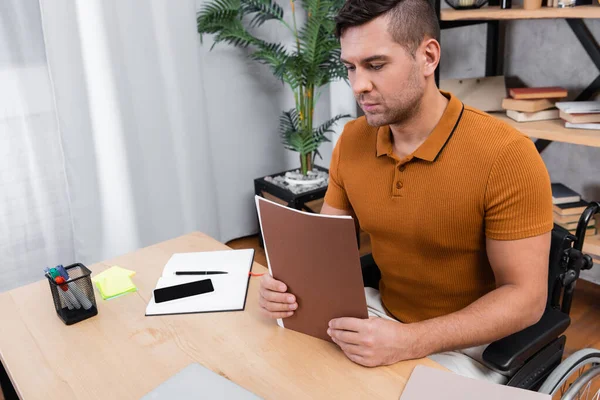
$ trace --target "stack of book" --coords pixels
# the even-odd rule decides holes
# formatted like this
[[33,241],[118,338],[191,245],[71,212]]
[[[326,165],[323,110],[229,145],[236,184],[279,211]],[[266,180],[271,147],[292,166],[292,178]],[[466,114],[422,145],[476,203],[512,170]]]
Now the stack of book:
[[509,89],[510,98],[504,98],[501,108],[505,109],[508,117],[518,122],[526,122],[546,120],[559,119],[559,111],[555,107],[556,102],[560,99],[567,97],[568,93],[566,89],[559,87],[539,87],[535,88],[515,88]]
[[579,101],[577,102],[557,102],[556,106],[559,110],[559,115],[561,119],[565,121],[565,128],[586,129],[596,130],[600,129],[600,101]]
[[[582,213],[589,204],[581,198],[580,194],[561,183],[552,183],[552,194],[554,209],[554,222],[566,229],[573,234],[575,234],[579,219]],[[597,234],[596,223],[593,217],[589,222],[586,232],[586,238]]]

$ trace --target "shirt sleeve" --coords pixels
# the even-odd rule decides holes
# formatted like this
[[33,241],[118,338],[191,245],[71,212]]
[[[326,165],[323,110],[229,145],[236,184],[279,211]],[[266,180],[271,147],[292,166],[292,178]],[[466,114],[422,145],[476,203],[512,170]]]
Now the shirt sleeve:
[[345,189],[342,177],[342,173],[340,165],[341,163],[341,151],[343,134],[342,133],[335,146],[332,155],[329,172],[329,182],[324,201],[332,207],[342,210],[349,210],[352,208]]
[[516,240],[539,235],[551,231],[553,227],[553,210],[550,177],[543,161],[531,140],[523,135],[509,143],[499,155],[491,169],[486,190],[485,201],[485,229],[486,237],[497,240]]

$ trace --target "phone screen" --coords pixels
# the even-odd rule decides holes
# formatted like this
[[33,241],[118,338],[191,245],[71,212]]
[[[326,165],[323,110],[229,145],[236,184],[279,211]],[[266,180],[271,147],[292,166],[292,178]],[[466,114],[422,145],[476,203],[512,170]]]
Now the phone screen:
[[196,281],[178,285],[156,289],[154,291],[155,302],[159,303],[206,293],[213,292],[214,288],[210,279],[206,279],[204,280]]

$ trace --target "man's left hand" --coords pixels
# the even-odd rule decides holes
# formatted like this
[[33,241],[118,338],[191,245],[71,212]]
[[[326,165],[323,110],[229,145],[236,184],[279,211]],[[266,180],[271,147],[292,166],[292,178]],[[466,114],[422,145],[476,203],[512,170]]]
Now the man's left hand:
[[384,365],[390,365],[407,359],[419,358],[418,338],[413,334],[411,326],[377,317],[373,317],[369,319],[341,318],[331,320],[327,332],[332,339],[342,350],[351,361],[364,366],[373,367]]

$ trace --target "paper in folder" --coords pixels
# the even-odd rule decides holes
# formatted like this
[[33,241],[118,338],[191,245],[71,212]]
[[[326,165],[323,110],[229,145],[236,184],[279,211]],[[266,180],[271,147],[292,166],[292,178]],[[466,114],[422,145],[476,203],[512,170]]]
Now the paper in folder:
[[280,326],[325,340],[332,341],[327,332],[328,324],[331,319],[343,317],[368,318],[354,219],[349,216],[329,216],[299,211],[256,196],[255,200],[262,232],[269,272],[275,279],[284,282],[288,287],[288,291],[297,297],[298,307],[293,316],[278,320]]

